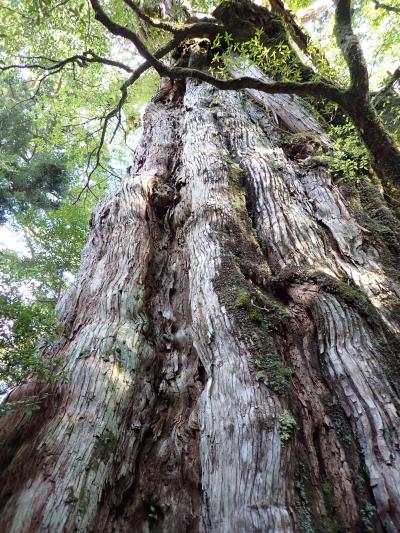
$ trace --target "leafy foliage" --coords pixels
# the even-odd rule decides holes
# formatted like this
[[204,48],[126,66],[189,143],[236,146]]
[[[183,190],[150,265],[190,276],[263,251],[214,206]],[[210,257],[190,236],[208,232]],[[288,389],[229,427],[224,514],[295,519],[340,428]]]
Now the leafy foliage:
[[56,211],[46,211],[32,208],[18,216],[17,227],[24,234],[29,252],[24,256],[7,250],[0,253],[0,381],[6,389],[23,382],[34,372],[41,380],[50,381],[58,377],[55,368],[59,361],[54,358],[50,360],[44,355],[46,345],[50,344],[60,333],[55,311],[55,305],[61,294],[70,282],[79,265],[80,253],[88,231],[88,224],[92,205],[88,201],[78,204],[66,204]]
[[346,180],[358,182],[363,180],[363,176],[370,171],[370,165],[368,152],[360,140],[356,131],[352,123],[348,119],[341,125],[334,125],[329,128],[329,132],[330,136],[334,142],[334,155],[330,160],[329,170],[335,176]]
[[37,140],[40,134],[35,127],[33,115],[33,103],[28,97],[18,105],[14,103],[15,98],[11,93],[11,83],[14,96],[18,90],[21,96],[27,94],[20,79],[10,77],[0,85],[0,93],[2,97],[0,103],[0,121],[1,125],[0,138],[0,222],[4,222],[7,216],[31,205],[39,207],[56,207],[67,190],[70,177],[68,172],[66,159],[60,149],[54,148],[51,152],[44,146],[40,148]]

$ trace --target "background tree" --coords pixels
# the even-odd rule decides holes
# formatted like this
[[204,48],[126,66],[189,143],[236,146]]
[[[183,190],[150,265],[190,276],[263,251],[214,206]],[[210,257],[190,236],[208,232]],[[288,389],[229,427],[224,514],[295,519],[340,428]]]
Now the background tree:
[[[62,294],[69,285],[79,266],[82,247],[87,237],[93,201],[87,198],[85,202],[71,204],[71,198],[66,197],[64,205],[56,211],[51,211],[33,208],[19,213],[13,223],[24,236],[27,251],[23,254],[6,250],[0,251],[0,314],[1,318],[0,341],[0,381],[5,390],[22,383],[34,374],[44,381],[53,382],[58,376],[56,368],[58,361],[50,362],[42,356],[41,350],[55,340],[61,333],[56,317],[55,306]],[[36,398],[29,398],[19,404],[8,403],[4,405],[4,411],[9,412],[18,408],[33,409],[38,407]]]

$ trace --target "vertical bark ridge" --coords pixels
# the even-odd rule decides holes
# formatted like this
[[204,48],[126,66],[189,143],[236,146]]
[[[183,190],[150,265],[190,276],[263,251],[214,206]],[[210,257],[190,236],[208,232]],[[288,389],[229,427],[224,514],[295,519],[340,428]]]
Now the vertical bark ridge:
[[[18,508],[18,512],[7,518],[7,511],[1,518],[9,531],[25,531],[40,523],[41,529],[61,530],[75,525],[85,529],[97,510],[97,502],[103,486],[107,480],[118,449],[119,434],[123,431],[128,403],[126,393],[134,380],[134,373],[138,365],[140,352],[146,353],[147,347],[143,334],[147,321],[143,309],[144,288],[143,281],[150,253],[149,234],[145,215],[146,195],[151,182],[151,175],[144,175],[138,180],[128,180],[119,191],[102,202],[96,216],[94,229],[83,253],[84,263],[77,284],[65,297],[61,307],[68,336],[61,351],[66,360],[65,373],[73,376],[73,380],[60,386],[57,412],[43,428],[36,441],[31,460],[36,464],[36,475],[14,491],[13,502],[8,502],[6,509]],[[128,238],[122,243],[121,227],[130,225],[133,218],[134,224]],[[133,265],[130,259],[136,255],[142,259]],[[104,287],[106,272],[110,275],[110,283]],[[13,463],[18,467],[18,453]],[[7,474],[11,476],[13,464]]]
[[215,284],[220,271],[223,255],[222,230],[238,216],[232,203],[232,185],[224,142],[216,126],[211,106],[212,92],[207,86],[189,81],[184,101],[188,111],[185,120],[182,159],[188,181],[187,190],[190,195],[192,219],[188,221],[186,230],[190,258],[190,296],[193,325],[193,342],[209,377],[199,403],[200,448],[204,499],[202,525],[205,531],[259,531],[267,526],[279,531],[291,531],[293,527],[292,511],[288,505],[287,475],[284,458],[289,453],[281,447],[278,418],[283,408],[276,394],[257,384],[250,370],[250,351],[244,339],[238,338],[238,330],[222,305]]
[[[153,245],[151,261],[145,284],[148,291],[146,302],[150,326],[145,335],[155,352],[154,361],[148,361],[147,373],[151,378],[158,406],[148,419],[142,412],[137,423],[145,432],[140,451],[134,459],[135,466],[127,486],[117,488],[123,495],[109,518],[109,530],[129,531],[133,522],[138,530],[157,528],[168,531],[198,531],[201,500],[198,430],[195,408],[204,380],[196,352],[192,346],[190,330],[191,319],[188,295],[188,258],[184,244],[176,235],[176,216],[177,206],[182,204],[179,191],[181,186],[179,173],[181,132],[179,99],[179,107],[171,123],[171,102],[150,106],[147,112],[150,118],[142,142],[137,151],[136,165],[131,172],[139,168],[149,170],[157,176],[157,185],[151,197],[149,213]],[[167,116],[168,130],[160,117],[165,111],[165,107],[169,108]],[[152,134],[160,141],[152,142]],[[169,157],[159,156],[164,153]]]

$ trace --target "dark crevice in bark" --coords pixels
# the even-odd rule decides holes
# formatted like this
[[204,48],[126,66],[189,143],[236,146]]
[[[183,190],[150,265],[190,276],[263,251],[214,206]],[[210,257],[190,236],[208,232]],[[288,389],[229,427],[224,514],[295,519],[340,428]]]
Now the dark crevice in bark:
[[[199,510],[201,506],[199,440],[194,411],[199,396],[204,386],[204,376],[199,376],[199,363],[197,354],[192,345],[190,330],[190,309],[188,297],[188,275],[185,248],[177,240],[176,229],[173,223],[175,207],[179,204],[180,144],[180,127],[176,123],[176,136],[171,146],[167,147],[150,200],[148,211],[148,219],[151,230],[152,251],[149,268],[145,282],[147,289],[145,304],[149,324],[145,335],[154,352],[154,358],[144,370],[138,369],[138,374],[146,378],[156,400],[147,416],[139,450],[130,469],[132,473],[118,505],[112,511],[108,521],[113,530],[128,531],[132,522],[138,530],[163,531],[197,531],[199,526]],[[178,110],[179,117],[183,89],[180,83],[177,90],[162,85],[154,101]],[[115,487],[111,487],[113,495],[118,492]],[[104,493],[102,501],[107,502],[108,498]]]
[[[298,436],[297,451],[300,455],[295,485],[298,495],[299,530],[308,532],[312,526],[315,531],[348,531],[352,532],[383,531],[376,513],[376,503],[369,485],[362,453],[357,444],[357,439],[349,422],[331,385],[331,381],[326,369],[326,362],[319,357],[316,331],[321,332],[321,324],[315,323],[307,354],[303,352],[305,359],[301,362],[296,356],[292,363],[296,369],[294,388],[295,393],[291,395],[291,400],[296,407],[295,411],[302,421],[303,431]],[[299,333],[307,322],[311,324],[316,321],[307,310],[307,320],[301,319],[302,310],[296,313]],[[299,350],[309,332],[303,329],[303,334],[295,340]],[[309,387],[307,375],[313,376],[314,387]],[[303,400],[308,397],[308,416],[303,412],[306,405]],[[347,490],[347,497],[339,496],[338,490]],[[350,494],[355,497],[352,510]],[[293,336],[294,328],[290,328],[289,339]],[[307,358],[312,364],[307,370]],[[313,461],[313,456],[317,461],[317,468]],[[355,503],[359,511],[355,512]],[[289,353],[296,353],[289,349]]]

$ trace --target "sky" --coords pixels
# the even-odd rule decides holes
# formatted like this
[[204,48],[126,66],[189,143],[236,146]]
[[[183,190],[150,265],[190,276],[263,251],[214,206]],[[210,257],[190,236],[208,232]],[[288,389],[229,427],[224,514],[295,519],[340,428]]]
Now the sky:
[[26,251],[26,246],[24,238],[22,232],[18,232],[14,231],[11,227],[6,224],[2,224],[0,227],[0,250],[8,249],[17,252],[22,253]]

